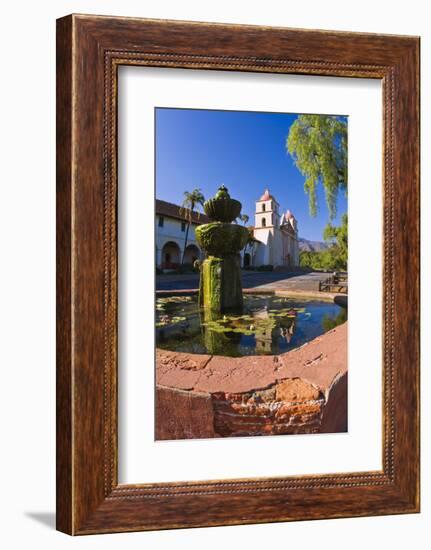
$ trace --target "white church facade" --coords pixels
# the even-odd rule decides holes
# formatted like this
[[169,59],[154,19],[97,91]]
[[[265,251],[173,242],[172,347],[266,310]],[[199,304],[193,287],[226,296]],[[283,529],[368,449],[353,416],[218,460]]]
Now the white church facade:
[[[275,268],[293,268],[299,265],[298,226],[296,219],[293,214],[289,211],[280,215],[280,205],[267,189],[264,193],[256,203],[254,226],[249,228],[253,238],[241,253],[241,264],[243,268],[271,265]],[[185,238],[188,223],[180,206],[156,199],[156,265],[159,269],[166,270],[175,269],[181,264],[184,253],[184,264],[192,264],[197,259],[202,259],[202,253],[196,241],[195,234],[195,226],[212,221],[204,214],[192,213],[192,223],[188,233],[187,244]]]
[[250,265],[257,267],[263,265],[272,265],[274,268],[279,267],[295,267],[299,266],[298,226],[296,218],[290,210],[280,215],[280,206],[276,199],[270,193],[267,188],[264,193],[256,203],[255,216],[255,224],[253,230],[253,236],[256,241],[256,243],[252,250],[250,258]]
[[184,263],[191,265],[197,259],[202,259],[202,253],[196,241],[195,232],[195,226],[212,221],[205,214],[192,212],[191,219],[192,222],[187,235],[187,228],[188,222],[184,212],[179,205],[160,200],[156,200],[156,221],[155,230],[156,240],[155,244],[156,252],[156,264],[157,268],[165,270],[172,270],[177,268],[182,262],[182,258],[184,253]]

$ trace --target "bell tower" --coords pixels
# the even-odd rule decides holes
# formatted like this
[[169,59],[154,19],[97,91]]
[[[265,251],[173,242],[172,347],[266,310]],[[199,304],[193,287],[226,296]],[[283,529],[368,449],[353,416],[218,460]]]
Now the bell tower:
[[278,252],[281,245],[281,233],[280,226],[279,205],[275,198],[270,193],[267,188],[256,204],[255,217],[255,224],[253,234],[254,238],[262,244],[259,255],[259,264],[271,265],[275,266],[279,264]]
[[268,228],[279,228],[280,224],[278,208],[279,210],[279,205],[275,199],[270,193],[267,188],[264,193],[256,203],[255,218],[255,229]]

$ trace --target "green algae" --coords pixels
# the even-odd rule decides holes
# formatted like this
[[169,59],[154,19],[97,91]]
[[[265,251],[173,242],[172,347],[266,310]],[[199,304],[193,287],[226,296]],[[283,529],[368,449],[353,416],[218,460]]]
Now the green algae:
[[196,238],[199,245],[209,256],[213,256],[221,258],[228,255],[237,253],[244,248],[249,237],[249,233],[246,227],[230,223],[216,222],[211,223],[198,226],[195,230]]

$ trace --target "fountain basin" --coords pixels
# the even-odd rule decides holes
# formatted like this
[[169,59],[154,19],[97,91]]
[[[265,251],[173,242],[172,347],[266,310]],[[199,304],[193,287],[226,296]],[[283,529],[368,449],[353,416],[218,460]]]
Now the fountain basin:
[[302,346],[283,354],[266,356],[228,357],[157,350],[156,371],[156,440],[199,438],[211,438],[239,436],[301,434],[347,432],[347,322]]
[[[295,339],[295,330],[288,347],[280,346],[256,350],[256,346],[239,346],[233,342],[230,347],[216,338],[220,335],[227,336],[226,332],[214,332],[200,338],[182,338],[193,352],[181,350],[181,346],[173,346],[169,338],[162,342],[160,336],[161,326],[157,330],[156,371],[156,440],[165,440],[243,436],[347,432],[347,320],[347,310],[337,306],[339,296],[320,293],[307,294],[285,295],[284,291],[269,291],[254,295],[255,300],[285,299],[287,302],[267,302],[267,306],[279,305],[278,313],[284,313],[286,303],[295,303],[299,310],[300,302],[310,309],[313,303],[335,307],[332,317],[326,316],[326,328],[316,337],[309,331],[305,344]],[[173,329],[199,310],[198,323],[206,312],[198,309],[196,291],[158,292],[158,298],[171,299],[183,312],[177,315]],[[284,321],[302,322],[298,316],[285,312]],[[250,290],[246,290],[245,297],[247,311]],[[216,315],[216,321],[222,320],[221,327],[226,320]],[[253,335],[244,335],[251,343]],[[308,311],[296,311],[301,316]],[[157,318],[164,314],[158,309]],[[346,295],[342,303],[346,306]],[[212,346],[213,352],[207,351]]]
[[222,197],[218,198],[210,199],[205,202],[205,212],[211,219],[218,220],[229,223],[233,221],[240,215],[241,209],[242,204],[238,201],[229,197]]
[[195,230],[196,238],[199,245],[202,249],[206,251],[209,256],[222,257],[226,255],[237,254],[246,245],[249,235],[248,229],[242,226],[229,223],[219,222],[213,222],[208,224],[198,226]]
[[240,214],[242,206],[239,201],[231,198],[227,188],[223,185],[219,187],[217,192],[213,198],[207,200],[204,204],[204,211],[210,218],[216,221],[226,222],[229,223],[234,221]]
[[173,296],[162,295],[157,298],[156,311],[157,346],[161,349],[191,353],[220,355],[235,357],[254,355],[277,355],[299,347],[347,320],[347,309],[339,306],[333,302],[302,298],[295,298],[275,295],[253,294],[244,295],[244,310],[222,314],[199,307],[197,297],[189,294]]

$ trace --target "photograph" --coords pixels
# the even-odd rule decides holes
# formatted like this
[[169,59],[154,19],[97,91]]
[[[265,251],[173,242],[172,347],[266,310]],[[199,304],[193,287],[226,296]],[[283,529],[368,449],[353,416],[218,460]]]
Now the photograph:
[[156,339],[155,440],[165,440],[348,432],[348,306],[348,116],[341,114],[315,114],[156,107],[154,111],[155,131],[155,270],[156,274],[155,323]]
[[8,2],[3,4],[2,167],[2,367],[1,540],[3,549],[82,550],[231,550],[261,550],[284,544],[303,550],[425,549],[430,546],[431,504],[430,446],[431,400],[425,399],[431,376],[431,260],[431,163],[425,160],[431,145],[431,30],[428,3],[391,0],[277,2],[138,0],[57,0],[53,2]]

